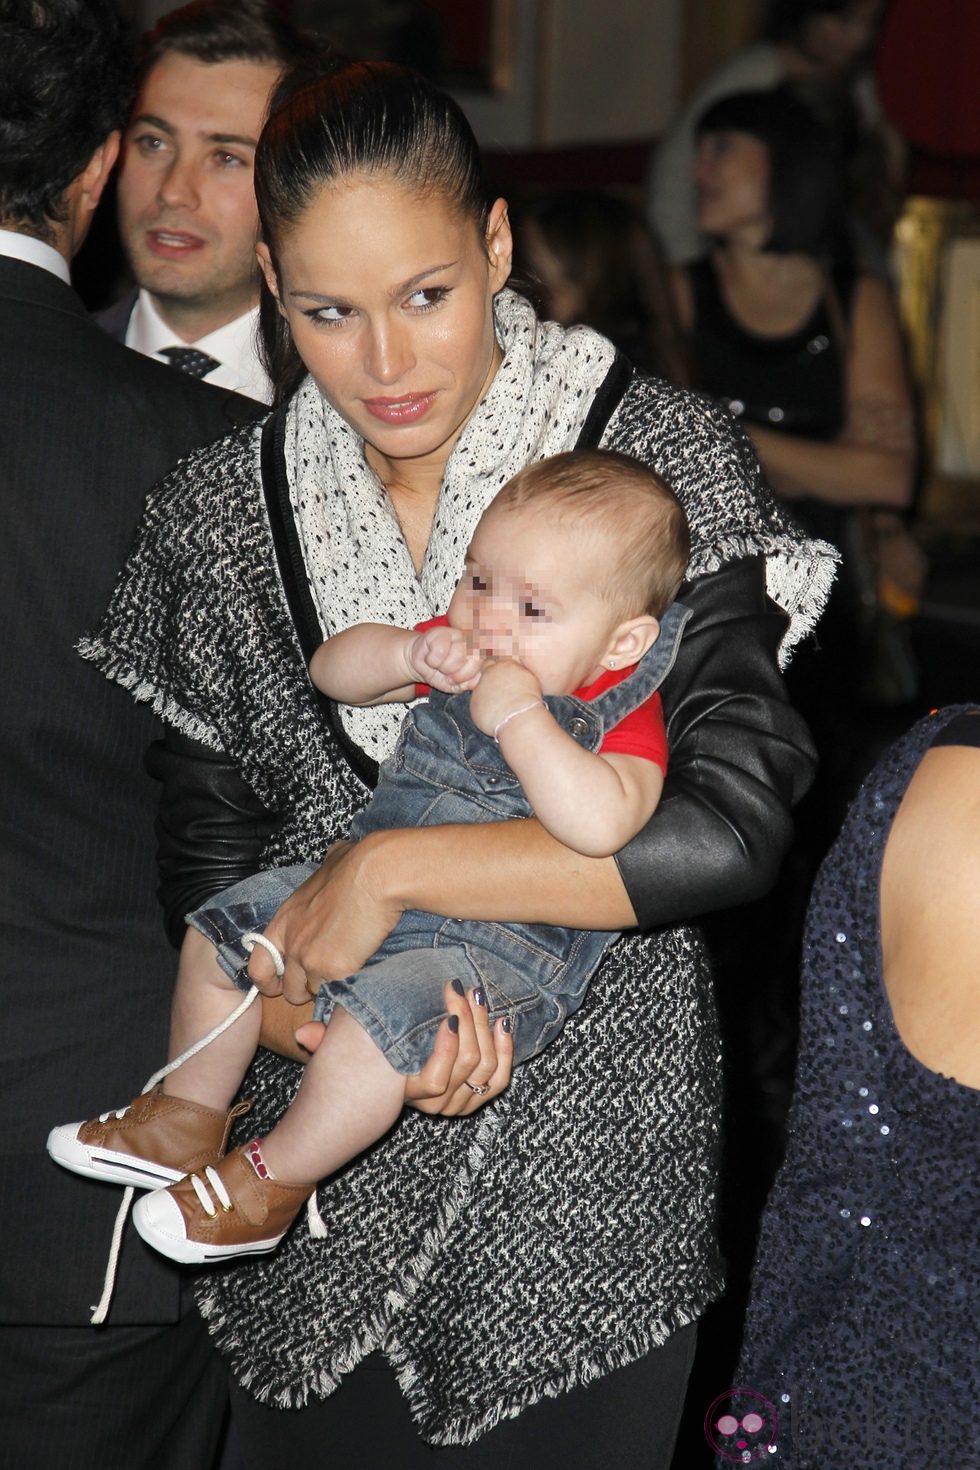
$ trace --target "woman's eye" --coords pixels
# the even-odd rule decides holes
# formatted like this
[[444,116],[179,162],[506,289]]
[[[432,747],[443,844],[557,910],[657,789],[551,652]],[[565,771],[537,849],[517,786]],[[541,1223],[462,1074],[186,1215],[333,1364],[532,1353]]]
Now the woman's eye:
[[351,308],[334,305],[312,308],[304,313],[315,325],[328,326],[337,326],[350,319],[354,313]]
[[449,287],[423,287],[413,292],[407,299],[407,303],[413,310],[421,312],[433,309],[449,296]]
[[526,618],[540,618],[544,616],[544,610],[531,601],[525,600],[521,606],[522,616]]
[[471,591],[481,593],[488,591],[488,583],[476,574],[472,574],[470,581]]

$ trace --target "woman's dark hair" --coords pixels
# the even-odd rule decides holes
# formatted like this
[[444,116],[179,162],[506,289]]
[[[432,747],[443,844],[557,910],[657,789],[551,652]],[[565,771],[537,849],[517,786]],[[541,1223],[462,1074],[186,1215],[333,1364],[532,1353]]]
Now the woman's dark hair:
[[769,0],[764,19],[763,34],[766,38],[779,41],[794,41],[799,38],[808,20],[815,15],[841,15],[853,9],[858,0]]
[[[523,203],[518,214],[518,241],[526,224],[534,226],[560,266],[563,276],[578,288],[583,304],[575,319],[604,334],[642,370],[680,381],[688,381],[680,330],[675,318],[663,253],[642,212],[629,201],[604,191],[566,190],[533,198]],[[531,282],[528,295],[541,297]],[[542,299],[539,303],[547,313],[550,304]],[[521,262],[526,276],[531,275],[526,262]]]
[[132,57],[117,8],[110,0],[1,0],[0,15],[0,219],[44,240],[52,240],[53,226],[65,218],[64,194],[111,132],[124,126],[133,96]]
[[746,133],[763,143],[769,155],[769,210],[773,223],[766,249],[778,254],[803,253],[835,263],[844,263],[849,253],[849,235],[843,185],[843,166],[835,137],[786,86],[772,90],[732,94],[709,107],[697,122],[697,137],[714,132]]
[[[393,64],[345,61],[313,76],[301,69],[287,74],[272,96],[268,121],[261,135],[255,158],[254,179],[262,234],[278,274],[278,253],[283,236],[298,223],[325,184],[357,174],[387,174],[420,196],[440,196],[485,233],[489,203],[478,144],[460,107],[447,95],[419,74]],[[263,285],[260,312],[264,358],[274,386],[276,404],[296,390],[306,371],[270,291]]]

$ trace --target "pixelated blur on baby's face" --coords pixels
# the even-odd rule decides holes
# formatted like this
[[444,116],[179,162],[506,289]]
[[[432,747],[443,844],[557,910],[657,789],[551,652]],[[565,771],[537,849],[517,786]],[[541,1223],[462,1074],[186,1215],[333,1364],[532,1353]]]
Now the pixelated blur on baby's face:
[[517,659],[536,675],[545,694],[565,694],[594,681],[603,671],[602,662],[621,616],[597,591],[611,571],[614,550],[607,533],[595,531],[579,519],[561,515],[555,508],[493,507],[482,518],[468,550],[466,571],[453,597],[448,613],[450,625],[466,633],[471,646],[486,657]]

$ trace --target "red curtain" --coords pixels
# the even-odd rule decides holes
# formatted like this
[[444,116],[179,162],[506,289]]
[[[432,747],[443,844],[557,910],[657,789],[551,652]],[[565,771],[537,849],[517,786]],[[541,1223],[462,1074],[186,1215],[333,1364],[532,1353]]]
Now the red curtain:
[[877,51],[877,67],[882,101],[886,114],[914,148],[950,160],[980,159],[980,0],[891,0]]

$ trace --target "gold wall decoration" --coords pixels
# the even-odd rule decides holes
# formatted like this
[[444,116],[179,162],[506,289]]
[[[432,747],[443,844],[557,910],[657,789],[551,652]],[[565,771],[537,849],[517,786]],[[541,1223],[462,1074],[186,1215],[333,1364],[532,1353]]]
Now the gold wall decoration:
[[895,229],[894,261],[900,311],[908,343],[910,366],[918,397],[922,428],[923,466],[920,514],[926,519],[946,520],[980,516],[980,207],[968,202],[914,196],[909,199]]

